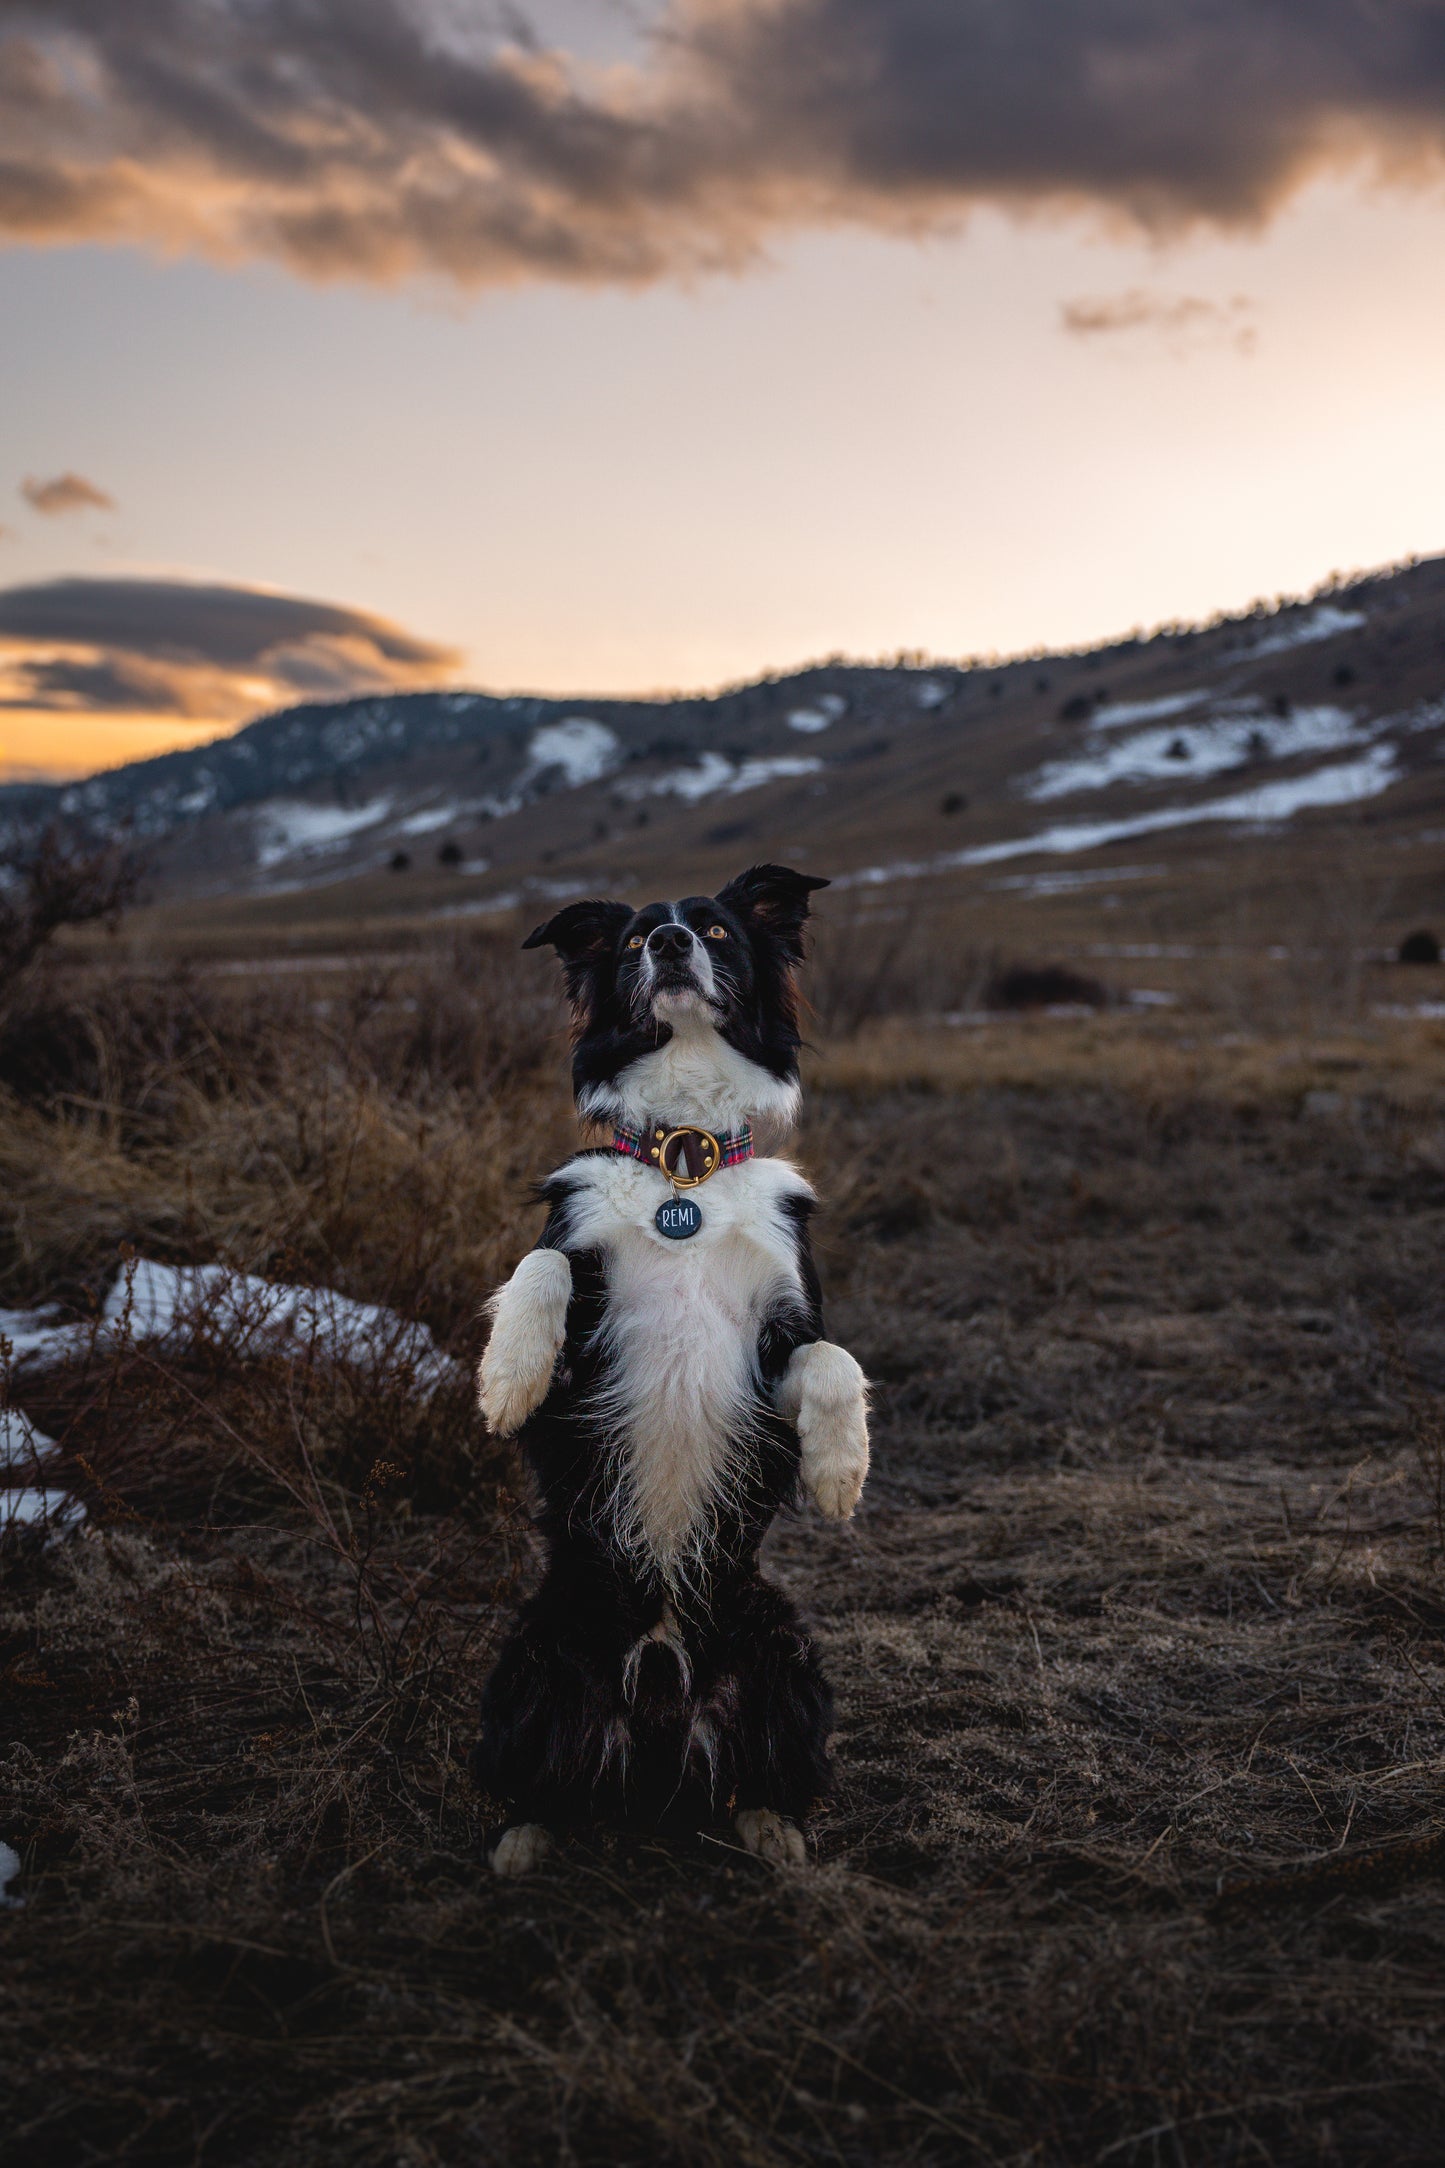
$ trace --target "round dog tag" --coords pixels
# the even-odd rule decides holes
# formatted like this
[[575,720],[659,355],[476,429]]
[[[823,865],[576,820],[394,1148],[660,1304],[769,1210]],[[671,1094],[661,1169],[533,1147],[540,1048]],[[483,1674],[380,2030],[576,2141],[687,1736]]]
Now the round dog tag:
[[688,1197],[673,1196],[658,1207],[655,1216],[655,1225],[663,1236],[676,1240],[687,1239],[697,1234],[703,1223],[703,1216],[699,1205]]

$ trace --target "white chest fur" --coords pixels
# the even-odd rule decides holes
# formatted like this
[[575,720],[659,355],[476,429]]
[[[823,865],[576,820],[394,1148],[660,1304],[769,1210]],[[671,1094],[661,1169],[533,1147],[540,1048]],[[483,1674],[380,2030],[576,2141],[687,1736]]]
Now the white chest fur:
[[563,1171],[575,1180],[566,1247],[599,1250],[605,1263],[606,1307],[601,1332],[611,1379],[598,1410],[615,1459],[614,1509],[618,1536],[631,1549],[651,1557],[669,1579],[680,1573],[701,1545],[758,1405],[757,1341],[767,1312],[803,1298],[793,1229],[783,1200],[813,1195],[795,1168],[777,1159],[756,1159],[723,1171],[692,1194],[704,1215],[700,1233],[682,1242],[659,1234],[653,1214],[672,1193],[663,1176],[625,1157],[580,1158]]
[[800,1094],[797,1081],[777,1078],[730,1047],[706,1017],[675,1010],[669,1014],[671,1034],[665,1046],[632,1062],[611,1084],[590,1086],[579,1097],[579,1109],[585,1118],[617,1120],[635,1128],[663,1109],[673,1123],[700,1123],[712,1130],[738,1127],[744,1120],[767,1123],[773,1136],[784,1134],[796,1119]]

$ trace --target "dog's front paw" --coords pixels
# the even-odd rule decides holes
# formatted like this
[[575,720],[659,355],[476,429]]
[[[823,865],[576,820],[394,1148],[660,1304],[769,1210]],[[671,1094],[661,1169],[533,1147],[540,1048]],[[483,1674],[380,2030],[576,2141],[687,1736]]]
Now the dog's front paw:
[[803,1481],[809,1495],[825,1518],[850,1518],[860,1498],[869,1468],[866,1378],[854,1358],[835,1344],[820,1341],[795,1350],[779,1389],[778,1403],[798,1429]]
[[742,1809],[735,1817],[734,1826],[739,1839],[747,1851],[772,1865],[788,1868],[807,1865],[807,1846],[802,1831],[790,1820],[769,1809]]
[[503,1879],[519,1877],[531,1872],[548,1856],[554,1844],[548,1830],[541,1824],[527,1823],[512,1826],[503,1832],[491,1854],[490,1862],[495,1875]]
[[851,1517],[861,1497],[868,1470],[868,1456],[865,1436],[862,1458],[846,1462],[832,1457],[823,1467],[809,1470],[805,1462],[804,1478],[808,1493],[819,1511],[826,1519],[845,1520]]
[[536,1250],[523,1259],[513,1276],[492,1299],[493,1329],[478,1372],[478,1402],[490,1432],[503,1438],[514,1434],[547,1396],[557,1357],[565,1338],[567,1312],[573,1287],[568,1257],[556,1250]]

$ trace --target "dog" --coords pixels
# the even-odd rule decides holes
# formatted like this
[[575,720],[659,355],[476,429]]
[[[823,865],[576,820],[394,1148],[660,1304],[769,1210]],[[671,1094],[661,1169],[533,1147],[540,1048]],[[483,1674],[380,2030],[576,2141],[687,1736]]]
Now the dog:
[[826,1340],[808,1227],[816,1196],[794,1165],[755,1152],[752,1126],[778,1140],[794,1125],[800,1101],[796,988],[810,895],[827,882],[768,863],[750,868],[713,895],[672,903],[572,902],[522,944],[557,951],[574,1017],[574,1099],[583,1122],[611,1127],[611,1143],[579,1152],[538,1186],[548,1216],[539,1242],[489,1304],[493,1325],[477,1379],[480,1408],[492,1433],[518,1439],[533,1482],[546,1574],[506,1642],[484,1691],[474,1779],[512,1815],[489,1856],[498,1876],[525,1874],[549,1852],[556,1833],[598,1821],[697,1831],[729,1817],[744,1848],[779,1867],[806,1861],[805,1819],[828,1794],[832,1696],[814,1647],[785,1594],[759,1573],[758,1549],[777,1512],[803,1488],[827,1518],[851,1516],[868,1474],[867,1384],[855,1359]]

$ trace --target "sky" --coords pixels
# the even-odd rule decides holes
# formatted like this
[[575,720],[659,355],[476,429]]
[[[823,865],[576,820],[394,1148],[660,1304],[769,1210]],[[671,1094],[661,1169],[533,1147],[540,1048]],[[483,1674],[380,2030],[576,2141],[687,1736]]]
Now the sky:
[[205,738],[292,700],[453,683],[574,695],[712,687],[831,654],[965,656],[1074,644],[1308,589],[1333,573],[1445,549],[1445,0],[567,0],[509,8],[455,0],[0,0],[0,780],[75,774]]

